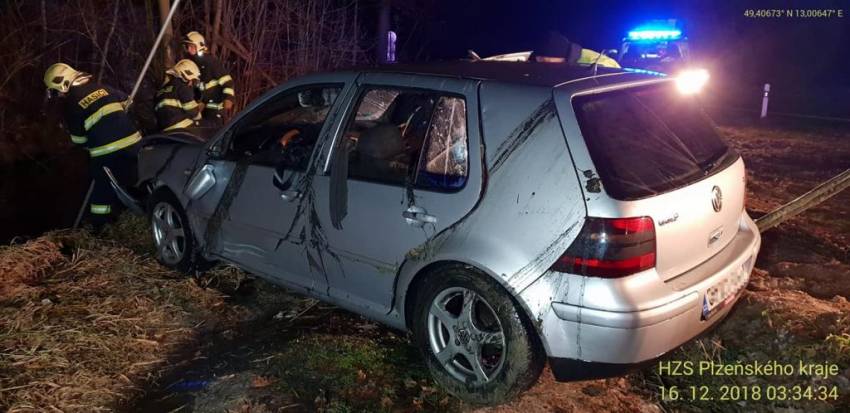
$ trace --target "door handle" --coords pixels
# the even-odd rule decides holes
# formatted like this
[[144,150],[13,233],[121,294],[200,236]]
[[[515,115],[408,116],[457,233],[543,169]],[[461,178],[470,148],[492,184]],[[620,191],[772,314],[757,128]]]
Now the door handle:
[[295,190],[285,190],[287,191],[282,191],[280,195],[281,199],[282,199],[289,202],[295,201],[293,200],[300,198],[300,192]]
[[437,218],[435,216],[427,214],[423,208],[415,206],[411,206],[401,214],[409,225],[417,226],[422,226],[427,223],[434,224],[437,222]]

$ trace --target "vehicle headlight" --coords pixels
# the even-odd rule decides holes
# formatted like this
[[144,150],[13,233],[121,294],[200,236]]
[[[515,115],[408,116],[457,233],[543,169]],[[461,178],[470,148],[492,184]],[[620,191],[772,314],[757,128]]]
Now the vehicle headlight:
[[702,90],[707,83],[709,78],[709,72],[705,69],[688,69],[679,73],[676,78],[676,84],[680,93],[687,95],[698,93]]

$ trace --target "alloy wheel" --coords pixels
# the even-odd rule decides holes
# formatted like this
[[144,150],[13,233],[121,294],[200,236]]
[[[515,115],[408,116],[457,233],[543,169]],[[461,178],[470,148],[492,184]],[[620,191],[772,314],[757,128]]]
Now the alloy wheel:
[[185,254],[186,242],[185,226],[178,211],[168,202],[158,202],[153,210],[152,217],[152,227],[154,240],[158,258],[165,264],[174,265],[178,264],[183,258]]
[[504,329],[489,303],[480,295],[469,289],[461,287],[451,287],[442,291],[433,299],[429,309],[428,320],[428,336],[431,350],[438,361],[455,379],[465,383],[484,384],[496,377],[504,366],[506,350]]

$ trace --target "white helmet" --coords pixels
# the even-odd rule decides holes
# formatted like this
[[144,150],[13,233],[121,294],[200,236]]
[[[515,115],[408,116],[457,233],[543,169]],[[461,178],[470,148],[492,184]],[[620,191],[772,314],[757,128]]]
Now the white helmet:
[[183,79],[185,82],[189,83],[193,80],[200,80],[200,69],[191,59],[182,59],[166,71],[167,74]]
[[208,49],[203,35],[196,31],[192,31],[185,35],[183,42],[185,44],[190,44],[194,45],[199,53],[207,52]]
[[55,90],[61,93],[67,93],[71,86],[82,83],[91,78],[91,75],[77,70],[66,64],[62,63],[55,63],[48,68],[45,72],[44,78],[44,82],[48,90]]

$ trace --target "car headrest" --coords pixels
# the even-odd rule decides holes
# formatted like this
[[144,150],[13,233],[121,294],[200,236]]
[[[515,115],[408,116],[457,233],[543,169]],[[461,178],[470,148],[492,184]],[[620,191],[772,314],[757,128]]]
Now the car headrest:
[[367,130],[359,137],[357,145],[357,150],[360,154],[380,159],[389,159],[398,155],[404,151],[400,130],[394,124],[382,124]]
[[430,106],[429,104],[431,97],[425,94],[417,93],[408,93],[404,94],[401,94],[394,100],[391,115],[389,118],[389,122],[396,124],[401,124],[408,121],[411,115],[418,112],[421,112],[423,108]]

